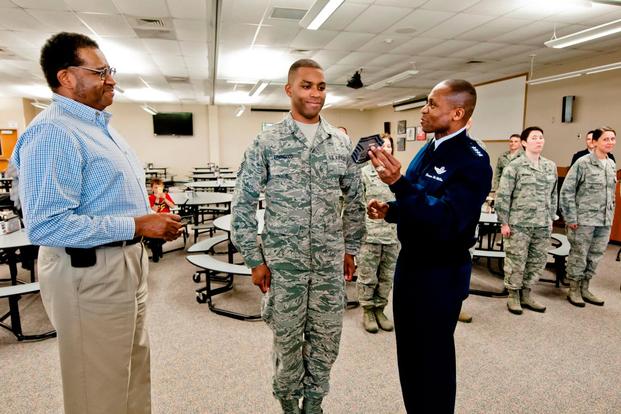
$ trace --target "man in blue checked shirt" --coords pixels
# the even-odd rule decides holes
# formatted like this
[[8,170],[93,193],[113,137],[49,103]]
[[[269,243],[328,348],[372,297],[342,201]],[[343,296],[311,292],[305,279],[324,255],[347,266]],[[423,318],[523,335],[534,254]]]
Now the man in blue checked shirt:
[[148,257],[141,242],[142,237],[175,240],[181,233],[180,217],[172,214],[151,214],[141,163],[123,138],[108,125],[111,115],[103,110],[113,102],[115,69],[110,67],[95,41],[80,34],[60,33],[50,37],[42,49],[40,62],[47,81],[54,94],[51,105],[35,118],[18,140],[12,160],[19,172],[19,191],[27,232],[33,244],[41,246],[38,259],[38,272],[43,304],[58,334],[65,413],[147,413],[151,412],[149,343],[145,323],[145,307],[147,296]]

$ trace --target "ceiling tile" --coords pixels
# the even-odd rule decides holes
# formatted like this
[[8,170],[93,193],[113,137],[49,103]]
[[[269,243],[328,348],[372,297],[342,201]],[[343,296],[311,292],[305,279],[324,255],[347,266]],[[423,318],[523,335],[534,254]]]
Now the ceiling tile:
[[440,39],[424,38],[414,38],[408,42],[403,45],[393,49],[391,53],[404,54],[413,55],[417,55],[428,49],[437,45],[441,44],[444,40]]
[[455,15],[455,13],[448,12],[417,9],[396,23],[393,27],[393,32],[399,33],[399,30],[406,29],[414,29],[417,36],[426,31],[438,25],[444,21]]
[[87,23],[98,35],[103,36],[134,37],[137,36],[124,17],[120,15],[96,14],[84,13],[80,13],[77,15]]
[[174,19],[173,22],[174,27],[177,34],[177,39],[181,40],[194,41],[205,41],[206,43],[208,37],[207,32],[207,27],[204,20],[192,19]]
[[440,24],[423,33],[424,36],[429,37],[451,39],[462,33],[477,27],[494,18],[493,16],[483,15],[459,14],[444,21]]
[[12,0],[15,4],[22,8],[26,9],[30,9],[37,8],[35,9],[54,10],[67,10],[68,8],[64,1],[65,0],[47,0],[43,1],[39,0]]
[[302,29],[298,33],[292,41],[291,40],[290,47],[298,49],[319,49],[323,47],[333,39],[338,33],[337,31],[321,30],[314,31],[310,30]]
[[453,0],[430,0],[420,7],[424,9],[440,11],[445,11],[458,12],[468,8],[478,2],[480,0],[463,0],[456,2]]
[[496,37],[528,25],[530,23],[528,20],[516,19],[512,19],[501,17],[496,19],[492,20],[459,35],[459,37],[466,40],[488,41],[492,40],[496,41]]
[[17,8],[2,9],[2,18],[0,22],[0,27],[17,31],[41,31],[41,30],[49,32],[55,30],[52,26],[38,20],[26,12],[25,10]]
[[283,24],[276,26],[265,26],[260,29],[255,44],[258,45],[262,45],[270,47],[287,47],[291,41],[292,38],[293,40],[302,29],[298,24],[292,24]]
[[362,46],[358,49],[359,51],[370,52],[376,52],[389,53],[393,50],[403,45],[404,45],[412,39],[411,37],[402,35],[388,35],[384,33],[377,36]]
[[493,16],[500,16],[523,6],[527,2],[533,0],[507,0],[503,1],[493,0],[482,0],[468,8],[462,11],[466,13],[477,14],[485,14]]
[[314,54],[312,58],[325,68],[336,63],[346,56],[347,56],[348,52],[344,51],[330,50],[321,50]]
[[248,48],[252,43],[257,27],[253,25],[240,23],[238,24],[234,24],[224,25],[221,30],[220,43],[221,47],[232,48]]
[[352,52],[338,62],[339,65],[348,65],[359,66],[363,65],[369,61],[378,57],[378,53],[362,52]]
[[177,41],[157,39],[143,39],[143,42],[146,48],[150,53],[155,55],[158,54],[181,55],[181,51],[179,47],[179,43]]
[[167,5],[171,15],[177,19],[204,19],[208,16],[206,1],[186,0],[166,0]]
[[404,16],[413,10],[409,8],[403,8],[380,6],[371,6],[358,16],[345,30],[353,32],[380,33],[392,26]]
[[32,9],[27,11],[29,14],[41,22],[44,22],[56,31],[89,32],[86,26],[84,26],[74,13],[66,11]]
[[374,34],[367,33],[341,32],[330,42],[325,46],[325,49],[332,50],[354,50],[360,47],[374,37]]
[[202,42],[180,41],[179,43],[183,56],[208,56],[208,49],[207,44]]
[[112,0],[64,0],[71,10],[78,12],[100,13],[111,14],[120,14],[120,11],[117,9]]
[[478,43],[473,41],[459,40],[446,40],[439,43],[435,46],[424,51],[419,55],[426,56],[436,56],[440,57],[447,56],[451,56],[453,53],[469,47],[475,46]]
[[166,0],[150,0],[146,1],[128,0],[113,0],[119,11],[124,14],[132,16],[143,17],[148,17],[157,18],[169,16],[169,12]]
[[231,0],[223,2],[222,12],[221,14],[223,26],[224,27],[226,23],[247,23],[256,24],[260,23],[263,15],[270,6],[269,0],[255,0],[251,1],[243,0]]
[[362,13],[369,7],[368,4],[358,4],[347,1],[340,6],[320,28],[324,30],[343,30],[357,18]]

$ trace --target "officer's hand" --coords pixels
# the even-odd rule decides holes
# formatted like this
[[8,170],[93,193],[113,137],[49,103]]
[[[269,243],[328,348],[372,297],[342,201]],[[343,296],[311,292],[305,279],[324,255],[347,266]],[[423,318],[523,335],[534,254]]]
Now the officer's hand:
[[578,224],[577,223],[574,223],[566,225],[573,230],[576,230],[578,228]]
[[507,224],[502,224],[501,229],[501,233],[503,237],[509,238],[511,234],[511,230],[509,225]]
[[180,216],[173,214],[149,214],[142,216],[134,217],[135,225],[135,236],[140,236],[163,239],[167,241],[171,241],[177,239],[183,232]]
[[258,286],[263,293],[266,293],[269,289],[271,281],[271,272],[267,266],[267,265],[263,263],[253,268],[252,269],[252,281],[254,285]]
[[374,219],[384,219],[388,212],[389,206],[388,204],[375,199],[371,199],[367,206],[367,211],[369,218]]
[[344,256],[344,277],[346,281],[351,281],[355,272],[356,268],[355,263],[354,256],[346,253]]
[[401,163],[393,155],[386,151],[381,147],[372,147],[368,153],[371,159],[372,164],[376,170],[380,179],[385,183],[389,185],[394,184],[401,176]]

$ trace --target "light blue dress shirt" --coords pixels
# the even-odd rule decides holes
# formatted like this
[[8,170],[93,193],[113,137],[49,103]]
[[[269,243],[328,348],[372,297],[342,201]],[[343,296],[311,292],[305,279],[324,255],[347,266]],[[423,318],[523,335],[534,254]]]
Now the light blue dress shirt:
[[146,192],[144,172],[136,155],[122,137],[108,125],[111,116],[109,112],[100,111],[55,93],[51,105],[35,118],[18,140],[11,161],[19,171],[19,191],[27,234],[33,244],[56,247],[76,247],[87,248],[115,241],[133,239],[135,231],[134,217],[151,213],[151,209]]

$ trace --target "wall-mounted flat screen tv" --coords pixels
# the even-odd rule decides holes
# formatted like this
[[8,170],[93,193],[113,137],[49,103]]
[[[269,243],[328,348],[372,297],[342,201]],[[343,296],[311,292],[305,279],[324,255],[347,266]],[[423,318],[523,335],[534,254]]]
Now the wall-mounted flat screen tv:
[[188,136],[193,135],[193,117],[191,112],[173,112],[169,113],[158,113],[153,116],[153,129],[155,135],[165,135]]

